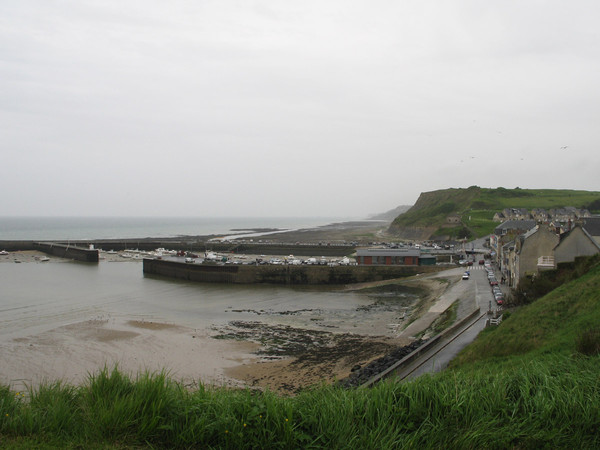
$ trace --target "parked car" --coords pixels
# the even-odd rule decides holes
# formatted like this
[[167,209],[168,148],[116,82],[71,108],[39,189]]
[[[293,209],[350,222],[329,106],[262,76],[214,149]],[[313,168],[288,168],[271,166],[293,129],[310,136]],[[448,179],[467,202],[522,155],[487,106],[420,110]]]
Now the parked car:
[[498,285],[498,281],[494,278],[495,279],[490,279],[489,282],[491,286],[495,286]]

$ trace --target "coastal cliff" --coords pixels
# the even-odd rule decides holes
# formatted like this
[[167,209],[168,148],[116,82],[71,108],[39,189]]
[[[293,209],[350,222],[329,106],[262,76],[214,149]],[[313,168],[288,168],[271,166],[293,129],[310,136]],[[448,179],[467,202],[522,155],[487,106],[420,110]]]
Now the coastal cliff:
[[527,209],[542,208],[550,209],[570,206],[589,209],[590,213],[596,213],[600,192],[594,191],[539,189],[530,189],[482,188],[478,186],[472,186],[468,188],[452,188],[421,193],[415,205],[407,211],[395,218],[388,229],[389,234],[400,239],[413,240],[439,239],[444,240],[480,237],[490,234],[498,224],[494,219],[494,215],[506,208],[523,208]]

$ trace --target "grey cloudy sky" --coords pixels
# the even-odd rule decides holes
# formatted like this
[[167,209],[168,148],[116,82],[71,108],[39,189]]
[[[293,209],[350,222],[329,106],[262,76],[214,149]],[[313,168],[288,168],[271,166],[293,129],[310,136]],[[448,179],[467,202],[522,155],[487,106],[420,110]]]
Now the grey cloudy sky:
[[303,1],[159,0],[19,0],[0,3],[0,215],[357,216],[414,203],[421,191],[476,185],[488,187],[599,189],[600,131],[600,3],[595,0],[410,1],[362,0]]

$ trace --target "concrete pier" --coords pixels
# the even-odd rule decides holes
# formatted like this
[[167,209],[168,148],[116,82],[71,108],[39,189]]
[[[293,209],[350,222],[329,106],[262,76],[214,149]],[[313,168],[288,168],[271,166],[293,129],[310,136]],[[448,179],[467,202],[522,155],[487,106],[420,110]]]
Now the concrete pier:
[[67,244],[68,245],[63,244],[42,242],[33,242],[33,248],[54,256],[71,259],[79,261],[96,263],[99,262],[99,253],[97,249],[85,248]]
[[143,273],[191,281],[244,284],[262,283],[292,285],[341,285],[407,277],[422,273],[437,271],[436,267],[420,266],[342,266],[284,265],[226,265],[191,263],[154,259],[143,259]]

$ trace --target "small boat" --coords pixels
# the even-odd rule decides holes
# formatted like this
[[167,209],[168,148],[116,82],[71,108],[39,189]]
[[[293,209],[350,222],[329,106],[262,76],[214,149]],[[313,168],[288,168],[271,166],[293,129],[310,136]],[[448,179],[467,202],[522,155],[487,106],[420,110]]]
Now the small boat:
[[50,258],[46,256],[42,256],[40,259],[40,262],[46,262],[50,260]]
[[3,251],[0,251],[0,255],[7,255],[10,253],[5,250],[1,250]]

